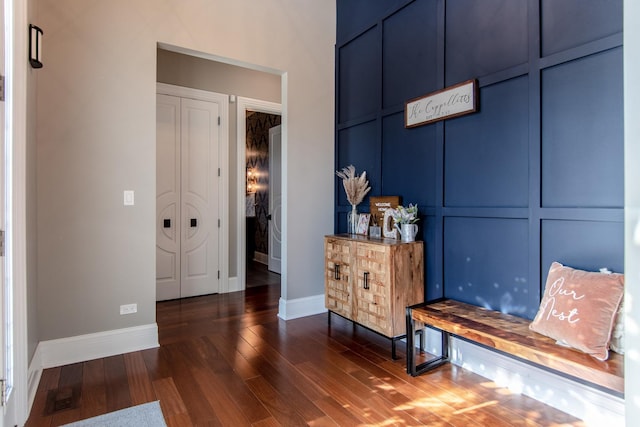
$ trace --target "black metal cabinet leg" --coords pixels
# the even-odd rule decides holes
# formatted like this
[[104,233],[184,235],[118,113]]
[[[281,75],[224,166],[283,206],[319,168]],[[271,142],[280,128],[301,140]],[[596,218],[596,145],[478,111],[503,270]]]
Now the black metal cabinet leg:
[[392,360],[397,360],[396,349],[396,341],[393,337],[391,340],[392,348]]

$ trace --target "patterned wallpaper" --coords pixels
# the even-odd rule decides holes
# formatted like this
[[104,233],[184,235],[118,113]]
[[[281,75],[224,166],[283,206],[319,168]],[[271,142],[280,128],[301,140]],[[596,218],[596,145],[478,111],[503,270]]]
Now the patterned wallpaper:
[[[255,231],[254,235],[255,243],[255,251],[268,254],[268,223],[267,216],[269,212],[268,187],[269,185],[269,130],[270,128],[281,124],[281,117],[277,115],[255,112],[247,115],[246,122],[246,167],[255,169],[258,176],[258,187],[255,196]],[[248,231],[247,239],[251,238]]]

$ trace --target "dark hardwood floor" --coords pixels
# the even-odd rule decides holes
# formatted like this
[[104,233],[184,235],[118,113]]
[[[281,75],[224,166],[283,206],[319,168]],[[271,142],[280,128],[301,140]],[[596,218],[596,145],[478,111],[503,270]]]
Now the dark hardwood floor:
[[254,261],[247,261],[246,282],[246,287],[248,288],[266,285],[280,285],[281,275],[269,271],[267,265]]
[[[274,284],[250,287],[243,292],[200,297],[157,303],[160,347],[46,370],[43,374],[27,426],[55,426],[159,399],[168,426],[416,426],[583,426],[579,420],[524,396],[513,394],[485,379],[458,367],[446,365],[414,379],[406,374],[404,359],[391,361],[389,341],[334,315],[329,328],[326,313],[285,322],[276,317],[281,286]],[[404,357],[403,345],[398,344],[399,357]]]

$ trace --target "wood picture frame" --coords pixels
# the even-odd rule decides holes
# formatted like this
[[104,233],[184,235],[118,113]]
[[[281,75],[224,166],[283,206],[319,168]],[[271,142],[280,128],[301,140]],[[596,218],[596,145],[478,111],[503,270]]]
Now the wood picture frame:
[[457,84],[405,102],[405,128],[410,128],[427,124],[472,113],[477,111],[478,99],[478,80],[472,79]]
[[371,215],[367,213],[364,213],[359,215],[358,226],[357,224],[356,234],[367,235]]

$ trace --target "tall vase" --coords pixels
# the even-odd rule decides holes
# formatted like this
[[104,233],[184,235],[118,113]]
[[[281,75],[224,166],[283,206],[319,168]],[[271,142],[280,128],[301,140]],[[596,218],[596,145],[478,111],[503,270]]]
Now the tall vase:
[[347,220],[347,229],[348,233],[352,234],[356,234],[357,230],[358,223],[359,217],[357,210],[356,205],[352,205],[352,209],[349,213],[348,211]]

